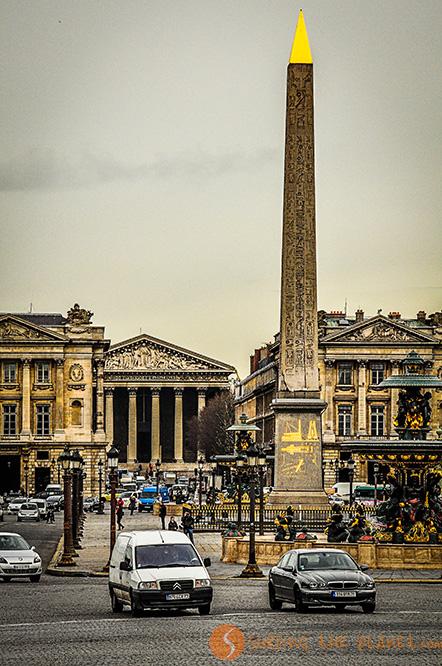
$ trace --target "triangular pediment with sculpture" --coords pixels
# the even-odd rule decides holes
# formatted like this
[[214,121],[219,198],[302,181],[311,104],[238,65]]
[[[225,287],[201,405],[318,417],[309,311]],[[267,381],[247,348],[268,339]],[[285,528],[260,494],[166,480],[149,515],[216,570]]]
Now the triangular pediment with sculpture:
[[54,342],[66,342],[66,338],[60,334],[50,331],[46,328],[32,323],[17,316],[6,314],[0,316],[0,343],[33,341]]
[[320,343],[352,343],[367,344],[383,343],[387,344],[394,343],[434,343],[434,339],[429,335],[425,333],[419,332],[404,325],[380,315],[365,321],[356,323],[338,331],[329,334],[322,339]]
[[105,355],[105,371],[132,371],[141,370],[172,371],[196,371],[207,370],[212,371],[235,372],[233,367],[223,363],[150,336],[143,334],[135,338],[113,345]]

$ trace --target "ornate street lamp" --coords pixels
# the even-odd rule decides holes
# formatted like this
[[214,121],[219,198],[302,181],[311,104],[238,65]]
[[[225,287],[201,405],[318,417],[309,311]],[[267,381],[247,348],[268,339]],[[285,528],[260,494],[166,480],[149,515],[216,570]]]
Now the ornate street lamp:
[[238,513],[237,526],[239,530],[241,526],[241,515],[242,489],[241,485],[242,481],[242,469],[244,462],[243,455],[252,443],[250,435],[251,432],[261,432],[260,428],[253,424],[247,424],[247,416],[244,412],[239,418],[239,423],[234,424],[227,428],[227,432],[233,432],[236,436],[236,440],[235,445],[237,457],[236,458],[237,482],[238,486]]
[[81,469],[82,458],[77,448],[71,454],[72,485],[72,532],[74,548],[76,549],[81,548],[79,540],[79,486],[80,482],[79,478]]
[[374,478],[375,491],[374,492],[374,505],[377,506],[377,500],[378,502],[377,494],[378,482],[379,468],[379,464],[378,462],[374,462],[373,466]]
[[71,471],[71,454],[67,445],[64,450],[60,455],[58,459],[58,463],[63,471],[64,491],[64,529],[63,552],[62,556],[57,566],[76,566],[73,557],[75,554],[72,537],[72,501],[71,484],[72,480]]
[[241,529],[242,515],[242,488],[243,474],[242,474],[245,462],[243,454],[238,454],[235,462],[236,470],[237,492],[237,529],[240,530]]
[[336,485],[339,481],[340,460],[337,457],[334,461],[335,479],[335,480]]
[[351,457],[347,462],[347,467],[349,479],[350,486],[349,491],[349,506],[351,507],[353,503],[353,482],[354,478],[355,462]]
[[198,490],[199,504],[199,508],[201,511],[202,503],[202,480],[204,461],[204,459],[201,455],[198,460],[198,477],[199,485]]
[[161,463],[159,459],[157,459],[155,463],[156,481],[156,493],[157,497],[159,493],[159,483],[160,475]]
[[98,463],[98,470],[99,492],[99,502],[98,509],[97,513],[101,515],[104,514],[103,504],[102,499],[102,494],[103,472],[103,461],[100,459]]
[[264,534],[264,476],[267,470],[267,460],[265,452],[261,447],[258,452],[257,462],[257,466],[259,479],[259,535],[263,536]]
[[110,545],[109,560],[104,569],[105,571],[109,571],[110,561],[115,543],[116,539],[116,495],[117,475],[119,451],[113,445],[107,454],[107,461],[109,473],[110,487]]
[[255,523],[255,488],[259,451],[252,443],[246,451],[247,459],[247,475],[249,483],[250,510],[249,527],[249,552],[248,563],[241,573],[239,577],[250,578],[262,578],[264,575],[256,562]]

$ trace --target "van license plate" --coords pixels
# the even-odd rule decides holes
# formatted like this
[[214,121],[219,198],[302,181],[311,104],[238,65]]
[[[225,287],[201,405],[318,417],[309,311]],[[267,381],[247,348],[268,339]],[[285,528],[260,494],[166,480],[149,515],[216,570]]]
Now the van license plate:
[[355,598],[356,596],[356,592],[354,591],[333,591],[331,594],[332,598],[340,598],[344,597],[345,598]]
[[188,593],[176,593],[174,594],[166,594],[166,600],[185,600],[190,598],[190,594]]

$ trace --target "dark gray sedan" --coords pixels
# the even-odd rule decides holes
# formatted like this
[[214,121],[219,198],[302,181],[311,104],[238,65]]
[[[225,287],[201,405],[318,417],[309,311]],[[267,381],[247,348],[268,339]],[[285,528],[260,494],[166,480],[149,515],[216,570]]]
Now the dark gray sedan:
[[269,605],[274,610],[280,610],[283,602],[294,604],[298,612],[305,612],[309,606],[333,606],[340,611],[348,605],[360,605],[364,613],[374,613],[376,592],[374,580],[364,572],[369,568],[365,565],[358,565],[345,551],[325,548],[323,549],[302,549],[288,551],[269,572]]

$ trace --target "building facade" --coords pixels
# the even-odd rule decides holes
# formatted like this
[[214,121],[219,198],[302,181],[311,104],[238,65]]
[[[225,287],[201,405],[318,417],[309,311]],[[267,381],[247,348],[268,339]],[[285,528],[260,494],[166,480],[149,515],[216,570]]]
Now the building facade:
[[60,314],[6,313],[0,314],[0,493],[21,489],[29,494],[43,490],[47,484],[60,482],[60,471],[57,460],[65,445],[79,449],[85,460],[85,490],[96,489],[98,459],[105,457],[106,437],[104,427],[104,355],[110,343],[104,337],[104,327],[91,325],[91,313],[75,304],[65,317]]
[[[379,315],[367,318],[360,309],[352,319],[341,312],[318,312],[319,346],[318,367],[321,395],[328,405],[322,416],[324,479],[325,487],[331,487],[338,479],[345,480],[346,470],[335,471],[335,460],[345,462],[350,454],[341,452],[341,443],[356,439],[397,439],[393,421],[396,415],[397,390],[389,391],[378,386],[386,376],[400,373],[400,363],[410,351],[416,351],[426,362],[427,371],[440,377],[442,373],[442,311],[428,316],[420,311],[415,319],[406,319],[396,312],[391,312],[387,317]],[[274,417],[271,405],[278,383],[279,339],[278,334],[273,342],[256,350],[250,359],[250,374],[236,386],[236,413],[245,412],[250,420],[262,429],[256,440],[273,447],[274,437]],[[432,398],[431,436],[436,437],[442,423],[442,394],[434,390]],[[373,482],[373,471],[369,465],[356,461],[356,480]]]

